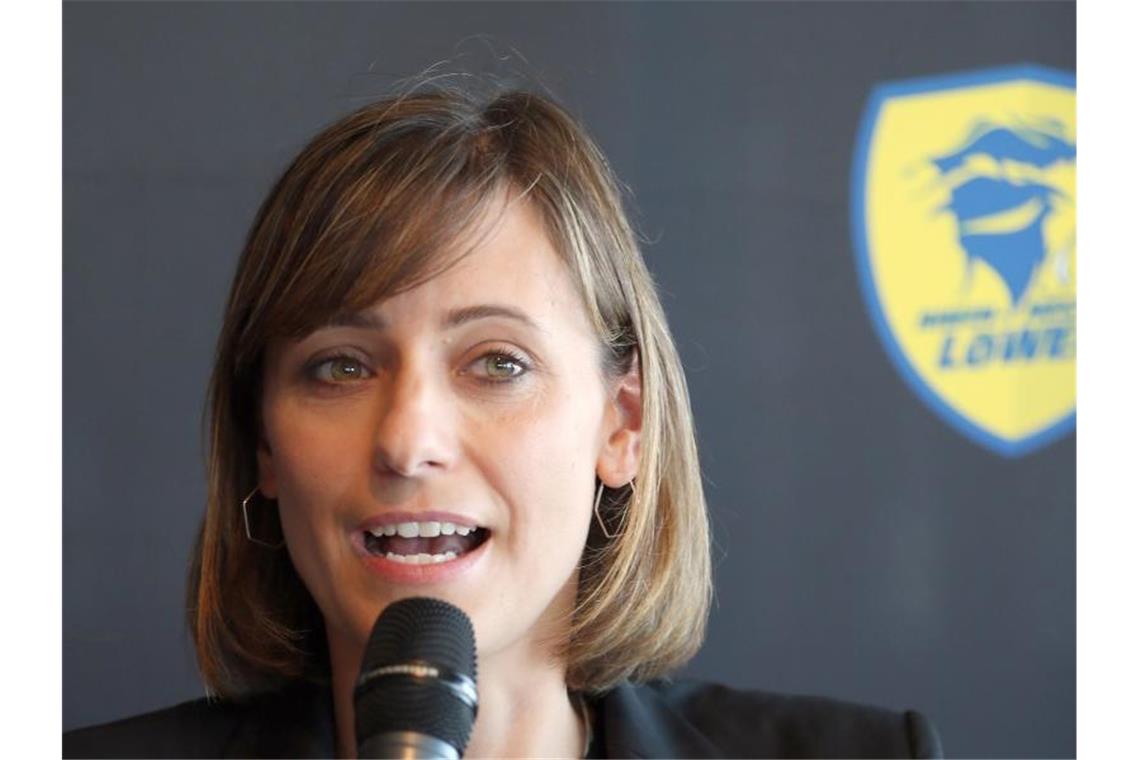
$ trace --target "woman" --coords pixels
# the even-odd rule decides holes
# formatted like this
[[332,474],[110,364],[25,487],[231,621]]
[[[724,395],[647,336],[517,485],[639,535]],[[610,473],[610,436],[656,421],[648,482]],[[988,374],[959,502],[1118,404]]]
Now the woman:
[[644,684],[689,660],[702,640],[711,592],[707,522],[685,378],[656,293],[620,204],[617,182],[596,146],[564,110],[534,93],[504,92],[485,97],[437,86],[364,107],[327,128],[304,149],[270,192],[253,225],[230,294],[210,387],[209,501],[189,575],[189,619],[204,680],[220,700],[197,702],[65,736],[65,754],[355,756],[352,688],[375,617],[392,601],[411,596],[435,596],[463,608],[473,621],[478,646],[480,706],[467,756],[646,756],[937,753],[937,738],[921,716],[689,684]]

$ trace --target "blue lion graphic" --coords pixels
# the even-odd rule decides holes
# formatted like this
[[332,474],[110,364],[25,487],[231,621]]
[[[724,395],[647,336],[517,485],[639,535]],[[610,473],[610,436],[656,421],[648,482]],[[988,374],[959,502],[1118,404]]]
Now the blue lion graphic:
[[[1053,213],[1057,199],[1067,197],[1058,189],[1037,182],[1006,176],[1004,165],[1011,163],[1043,170],[1059,162],[1075,161],[1075,145],[1062,137],[1060,123],[1051,120],[1042,123],[1039,128],[997,126],[987,122],[977,123],[961,147],[948,154],[930,159],[944,180],[951,184],[951,201],[938,211],[950,211],[956,218],[959,242],[966,254],[968,266],[979,259],[991,266],[1007,287],[1014,305],[1018,305],[1028,289],[1034,274],[1048,253],[1042,227],[1046,219]],[[996,176],[972,172],[969,161],[976,156],[988,158],[1004,169]],[[1005,223],[993,224],[1004,216]]]

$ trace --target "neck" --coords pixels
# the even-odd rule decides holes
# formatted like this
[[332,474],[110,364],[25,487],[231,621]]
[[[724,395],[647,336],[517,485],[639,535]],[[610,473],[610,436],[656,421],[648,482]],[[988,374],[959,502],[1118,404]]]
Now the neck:
[[[511,652],[481,659],[479,665],[479,711],[465,753],[466,757],[581,757],[586,731],[568,694],[565,683],[565,666],[536,651]],[[356,747],[353,690],[363,655],[363,645],[347,642],[330,631],[329,638],[333,701],[337,738],[337,757],[356,758]]]

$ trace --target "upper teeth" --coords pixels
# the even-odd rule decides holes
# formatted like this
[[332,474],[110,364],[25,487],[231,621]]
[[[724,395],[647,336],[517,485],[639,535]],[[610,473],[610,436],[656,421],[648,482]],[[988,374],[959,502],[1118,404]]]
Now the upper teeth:
[[373,527],[369,531],[374,537],[398,535],[405,538],[424,537],[432,537],[457,534],[463,536],[469,535],[475,528],[444,521],[427,521],[423,522],[402,522]]

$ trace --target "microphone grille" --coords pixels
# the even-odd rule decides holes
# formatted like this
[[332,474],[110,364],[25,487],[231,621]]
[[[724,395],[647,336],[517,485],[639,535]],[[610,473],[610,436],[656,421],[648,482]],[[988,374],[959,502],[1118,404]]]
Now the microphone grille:
[[381,666],[404,663],[413,660],[423,660],[476,680],[476,666],[474,632],[470,620],[462,610],[439,599],[418,597],[397,601],[388,606],[377,620],[364,655],[363,669],[367,671]]
[[[430,598],[410,598],[391,603],[377,619],[363,658],[362,673],[368,673],[382,667],[420,662],[476,680],[476,661],[474,632],[470,620],[462,610],[444,601]],[[474,719],[474,710],[464,703],[444,684],[434,679],[395,675],[378,678],[358,686],[355,692],[357,742],[379,734],[403,731],[415,731],[444,740],[462,752],[466,745]]]

